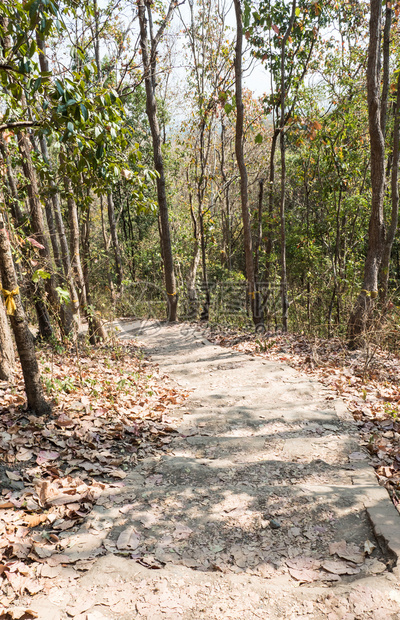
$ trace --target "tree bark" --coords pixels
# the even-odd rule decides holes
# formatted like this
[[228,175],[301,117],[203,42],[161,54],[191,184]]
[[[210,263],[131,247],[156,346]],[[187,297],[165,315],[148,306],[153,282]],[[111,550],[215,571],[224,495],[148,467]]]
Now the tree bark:
[[295,20],[296,0],[293,0],[291,14],[288,26],[283,38],[281,56],[281,73],[280,77],[281,85],[281,90],[280,131],[281,176],[280,214],[280,231],[281,253],[281,289],[282,311],[282,331],[287,333],[288,325],[288,312],[289,308],[286,257],[286,219],[285,208],[286,186],[286,165],[285,142],[285,113],[286,95],[285,72],[286,44],[290,35]]
[[[16,309],[14,314],[10,316],[11,325],[13,330],[18,352],[20,359],[23,373],[29,409],[34,411],[40,415],[45,415],[50,413],[51,407],[44,397],[40,374],[35,352],[34,343],[28,325],[19,294],[15,293],[13,297]],[[2,216],[0,214],[0,264],[3,287],[10,292],[18,291],[18,286],[7,233]]]
[[11,194],[10,199],[10,205],[12,217],[14,218],[18,226],[22,224],[24,219],[20,206],[18,195],[18,189],[15,180],[11,163],[9,152],[6,144],[2,135],[0,135],[0,151],[4,161],[6,165],[7,177],[9,188]]
[[122,266],[122,262],[117,230],[115,216],[115,211],[113,197],[111,191],[108,191],[107,194],[108,216],[111,236],[114,252],[115,262],[117,277],[117,285],[118,293],[121,294],[122,290],[123,273]]
[[349,320],[348,329],[348,336],[349,346],[353,348],[359,345],[362,340],[362,335],[365,331],[374,306],[374,300],[378,295],[378,277],[385,240],[385,232],[383,208],[385,185],[385,143],[382,129],[380,88],[381,84],[381,44],[382,4],[380,0],[370,0],[369,48],[367,70],[367,92],[371,161],[371,185],[372,189],[371,204],[371,212],[368,235],[368,249],[365,263],[362,289],[359,294]]
[[391,219],[386,236],[381,264],[379,277],[380,283],[379,291],[381,303],[385,303],[387,299],[390,270],[390,260],[393,244],[395,238],[398,225],[399,209],[399,196],[398,181],[399,173],[400,129],[400,72],[397,81],[397,94],[394,115],[393,142],[391,177]]
[[272,137],[270,153],[269,175],[268,184],[268,220],[266,228],[266,232],[267,238],[265,252],[266,250],[265,273],[265,282],[269,287],[271,276],[271,256],[273,245],[272,234],[273,236],[273,225],[274,203],[274,193],[275,171],[275,157],[277,142],[279,135],[279,128],[275,128]]
[[[48,270],[52,272],[50,261],[51,261],[48,242],[45,232],[44,220],[35,171],[30,154],[30,143],[27,137],[19,131],[17,135],[19,149],[21,156],[22,166],[27,182],[28,202],[29,200],[31,226],[34,234],[35,240],[44,247],[38,250]],[[45,289],[51,304],[57,309],[58,304],[58,298],[54,286],[54,280],[52,276],[51,278],[45,280]]]
[[[111,298],[112,303],[115,304],[116,299],[115,297],[114,284],[112,280],[111,273],[110,262],[108,250],[109,250],[109,245],[107,241],[106,229],[105,224],[103,202],[103,195],[100,195],[100,207],[101,213],[102,233],[104,245],[105,254],[105,258],[107,273],[108,284],[109,286]],[[132,239],[131,242],[132,245]]]
[[161,147],[161,136],[157,113],[157,107],[155,95],[155,81],[156,47],[173,9],[177,3],[171,2],[167,15],[163,21],[157,34],[152,40],[151,55],[149,53],[147,22],[145,12],[145,0],[138,0],[138,12],[140,27],[140,40],[142,55],[146,95],[146,112],[148,117],[152,138],[154,165],[158,173],[157,182],[157,190],[160,218],[161,241],[165,282],[168,299],[167,309],[169,321],[175,321],[177,317],[177,297],[175,276],[170,234],[168,207],[166,192],[164,162]]
[[[42,339],[47,339],[51,337],[53,333],[49,314],[46,307],[44,290],[42,283],[36,287],[28,275],[27,282],[27,287],[31,298],[34,304],[37,316],[38,323],[39,335]],[[7,177],[11,193],[11,211],[13,216],[16,221],[17,225],[26,229],[27,227],[27,222],[22,214],[19,204],[18,190],[13,171],[8,150],[4,141],[1,137],[0,142],[0,150],[6,163],[7,173]]]
[[[0,379],[8,382],[12,378],[15,362],[14,349],[9,325],[3,301],[1,301],[0,304]],[[2,287],[0,281],[0,289]]]
[[[71,181],[65,172],[64,175],[64,185],[67,198],[69,221],[70,224],[72,267],[74,271],[78,288],[78,293],[80,305],[84,314],[87,318],[91,335],[91,343],[94,344],[101,340],[105,340],[107,336],[105,329],[95,312],[89,309],[86,288],[80,253],[80,238],[77,208],[73,194],[73,190]],[[60,156],[60,161],[62,168],[65,168],[65,155],[61,151]]]
[[[51,240],[56,263],[61,249],[61,260],[62,268],[69,290],[71,300],[70,304],[66,305],[64,310],[63,323],[64,332],[68,334],[72,329],[71,318],[75,315],[77,324],[79,324],[79,303],[75,284],[72,273],[70,256],[61,209],[60,198],[59,192],[55,181],[51,178],[50,185],[52,191],[51,195],[51,199],[53,210],[53,214],[49,205],[49,213],[46,212],[48,221]],[[36,40],[39,52],[39,60],[41,72],[49,72],[49,65],[45,40],[36,31]],[[40,146],[43,158],[46,160],[51,170],[51,166],[46,137],[40,136]],[[55,230],[53,220],[49,223],[54,213]],[[59,250],[56,232],[57,230],[60,248]]]
[[242,93],[242,56],[243,34],[242,13],[240,0],[234,0],[236,20],[236,27],[235,70],[236,114],[235,152],[240,175],[240,186],[245,255],[247,285],[248,289],[248,293],[254,325],[261,330],[263,324],[263,317],[261,311],[261,305],[255,281],[255,279],[250,216],[248,205],[248,183],[247,170],[244,158],[243,143],[244,107]]

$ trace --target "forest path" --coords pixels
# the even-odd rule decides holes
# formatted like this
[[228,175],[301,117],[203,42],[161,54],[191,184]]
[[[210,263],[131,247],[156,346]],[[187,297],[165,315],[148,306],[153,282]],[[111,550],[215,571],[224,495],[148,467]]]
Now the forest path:
[[[183,620],[323,619],[336,620],[400,618],[400,599],[397,570],[391,571],[394,554],[378,545],[366,508],[377,528],[390,528],[389,545],[395,553],[400,546],[400,517],[376,479],[357,441],[356,427],[343,408],[320,383],[287,366],[210,344],[200,333],[186,332],[182,326],[161,326],[122,321],[121,339],[137,338],[159,368],[191,394],[184,405],[175,410],[176,435],[166,438],[167,453],[143,460],[125,479],[120,495],[111,504],[94,507],[96,519],[114,522],[105,545],[109,554],[96,560],[91,569],[67,590],[68,600],[42,599],[42,618],[57,619],[60,607],[72,617],[83,620],[148,618]],[[128,557],[119,557],[116,545],[122,532],[131,542]]]

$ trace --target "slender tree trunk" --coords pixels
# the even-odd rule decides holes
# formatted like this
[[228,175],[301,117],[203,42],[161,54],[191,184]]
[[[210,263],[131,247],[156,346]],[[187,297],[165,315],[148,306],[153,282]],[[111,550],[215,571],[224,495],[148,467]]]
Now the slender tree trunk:
[[201,207],[200,201],[198,205],[198,210],[200,234],[201,257],[202,259],[202,273],[203,287],[205,296],[205,300],[201,314],[201,321],[208,321],[209,317],[210,303],[211,303],[207,269],[206,244],[204,229],[204,219]]
[[[30,153],[30,143],[27,137],[20,131],[17,135],[20,154],[21,154],[22,166],[27,182],[27,188],[30,211],[31,224],[35,239],[39,243],[43,246],[39,252],[48,271],[52,272],[50,261],[51,263],[48,241],[46,236],[42,209],[36,177]],[[50,302],[56,310],[58,306],[58,298],[54,286],[54,280],[52,276],[51,278],[45,280],[45,288]]]
[[[1,299],[0,304],[0,379],[6,381],[10,381],[12,377],[15,365],[14,349],[9,325],[3,301]],[[0,289],[2,287],[0,281]]]
[[231,255],[232,251],[231,244],[231,211],[230,198],[229,185],[227,182],[227,177],[225,169],[225,134],[226,130],[223,113],[221,113],[221,160],[220,165],[221,175],[225,188],[225,216],[223,219],[223,228],[224,250],[226,254],[225,259],[225,264],[230,272],[232,267]]
[[111,297],[112,303],[115,304],[115,298],[114,285],[112,280],[111,273],[110,262],[108,252],[109,247],[108,247],[106,231],[105,225],[104,214],[103,201],[103,197],[101,194],[100,197],[101,219],[102,225],[102,233],[104,245],[105,252],[105,256],[107,272],[107,276]]
[[200,260],[201,255],[200,250],[200,245],[197,238],[195,238],[193,251],[192,258],[186,283],[187,283],[188,298],[189,304],[189,319],[196,320],[197,316],[198,308],[198,299],[196,287],[196,276]]
[[[80,253],[80,241],[79,226],[77,208],[73,194],[72,184],[68,176],[64,173],[64,183],[67,199],[71,240],[71,255],[72,267],[74,271],[79,292],[78,294],[81,308],[88,321],[89,327],[89,331],[92,335],[90,340],[93,344],[98,341],[106,339],[107,334],[99,318],[96,314],[88,305],[87,293],[86,288]],[[60,152],[60,160],[62,168],[65,168],[65,155]]]
[[248,181],[246,165],[244,160],[243,141],[244,107],[242,93],[242,54],[243,34],[242,13],[240,0],[234,0],[237,30],[235,56],[235,69],[236,115],[236,125],[235,148],[237,162],[240,174],[240,183],[242,216],[244,236],[244,242],[246,269],[246,274],[249,299],[252,311],[253,322],[256,327],[263,325],[263,317],[261,311],[261,306],[255,280],[250,216],[248,205]]
[[367,70],[367,87],[371,164],[371,184],[372,188],[371,207],[371,212],[368,235],[368,249],[365,264],[362,289],[358,296],[348,324],[348,337],[350,347],[359,346],[361,337],[366,328],[374,306],[374,300],[378,295],[378,277],[385,240],[385,232],[383,208],[385,185],[385,143],[382,129],[380,88],[381,84],[381,42],[382,8],[381,0],[370,0],[370,11],[369,48]]
[[281,56],[281,95],[280,126],[280,143],[281,165],[281,184],[280,207],[280,226],[281,256],[281,288],[282,310],[282,331],[287,333],[288,325],[288,312],[289,308],[288,293],[286,255],[286,219],[285,208],[286,186],[286,165],[285,142],[285,117],[286,89],[285,76],[286,44],[289,37],[295,20],[296,0],[293,0],[291,14],[288,26],[283,38]]
[[[156,45],[154,38],[152,42],[151,57],[149,53],[148,42],[147,22],[145,12],[145,0],[138,0],[138,12],[140,27],[140,40],[142,55],[146,95],[146,111],[151,129],[154,163],[158,173],[157,182],[157,190],[160,218],[161,240],[165,282],[168,299],[168,321],[175,321],[177,317],[177,297],[175,276],[169,224],[168,206],[166,192],[164,162],[161,147],[161,137],[159,124],[157,116],[157,107],[155,95],[155,79]],[[168,13],[160,29],[165,27],[167,20],[176,3],[170,5]]]
[[[189,193],[189,200],[192,224],[193,228],[194,245],[190,267],[186,282],[187,286],[189,307],[188,313],[191,320],[195,320],[197,318],[198,308],[198,299],[196,285],[196,278],[198,267],[200,263],[201,253],[197,223],[193,207],[193,198],[191,190]],[[186,173],[188,185],[189,188],[189,172],[188,169]]]
[[115,211],[113,197],[111,191],[108,191],[107,194],[108,216],[111,236],[114,252],[115,262],[117,277],[117,285],[118,291],[121,295],[122,289],[123,273],[122,266],[122,262],[117,230],[115,216]]
[[[71,300],[70,304],[62,304],[62,311],[63,327],[64,333],[69,334],[72,329],[72,320],[75,314],[77,324],[79,325],[79,303],[71,266],[70,256],[61,209],[60,198],[59,192],[55,181],[50,179],[52,211],[50,204],[46,206],[46,213],[49,229],[56,265],[61,262],[63,272],[68,285]],[[49,65],[45,40],[36,31],[36,40],[39,52],[39,59],[40,67],[42,72],[49,72]],[[46,138],[42,135],[39,140],[41,152],[43,157],[52,170]],[[58,233],[59,245],[57,239],[57,232]]]
[[385,303],[387,299],[390,270],[390,260],[393,244],[398,226],[399,208],[399,191],[398,187],[399,167],[399,149],[400,119],[400,72],[397,81],[397,94],[394,115],[393,142],[392,164],[391,173],[391,220],[387,232],[380,269],[380,286],[379,290],[381,302]]
[[6,165],[7,177],[8,182],[11,195],[10,198],[10,205],[12,217],[14,218],[18,226],[22,225],[24,218],[20,206],[17,186],[15,180],[10,158],[7,146],[2,135],[0,135],[0,151],[3,159]]
[[15,306],[15,313],[10,316],[11,323],[21,363],[24,379],[28,403],[28,407],[40,415],[49,414],[51,410],[50,406],[46,401],[44,397],[40,374],[35,352],[34,344],[25,315],[18,290],[17,280],[13,262],[7,233],[2,216],[0,214],[0,265],[3,285],[4,289],[12,293]]
[[275,128],[274,132],[272,136],[270,155],[269,175],[268,184],[268,220],[266,229],[267,237],[266,243],[265,282],[269,288],[271,281],[271,256],[273,244],[273,225],[274,203],[274,193],[275,171],[275,157],[277,142],[279,135],[279,128]]
[[[31,298],[34,304],[37,316],[39,333],[39,336],[45,340],[50,338],[53,333],[49,314],[46,307],[43,285],[40,282],[36,287],[28,275],[27,282],[27,287]],[[6,162],[7,170],[7,176],[12,196],[12,203],[14,208],[12,209],[13,215],[16,220],[18,226],[26,228],[27,222],[25,221],[19,206],[18,190],[7,147],[3,139],[0,139],[0,149]],[[32,170],[29,169],[29,160],[25,164],[27,169],[32,173]],[[52,294],[52,287],[49,282],[49,289]],[[28,140],[27,142],[27,148],[30,148]]]
[[259,179],[258,208],[257,236],[256,237],[255,250],[254,263],[255,279],[257,283],[259,282],[260,260],[260,250],[262,242],[262,212],[264,189],[264,179]]

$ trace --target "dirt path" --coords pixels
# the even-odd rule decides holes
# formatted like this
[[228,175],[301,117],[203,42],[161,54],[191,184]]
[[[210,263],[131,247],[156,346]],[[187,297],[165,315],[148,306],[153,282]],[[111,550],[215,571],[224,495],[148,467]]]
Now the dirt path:
[[[122,338],[138,337],[160,369],[192,393],[182,409],[177,410],[173,423],[178,428],[166,454],[144,460],[127,477],[114,496],[103,499],[94,508],[92,516],[70,550],[93,563],[84,576],[65,574],[65,584],[36,599],[33,606],[44,620],[72,617],[81,620],[117,619],[256,620],[323,618],[335,620],[400,618],[400,590],[395,566],[400,537],[400,517],[378,485],[358,444],[356,428],[344,410],[319,383],[286,366],[211,345],[199,334],[184,334],[179,326],[140,330],[140,324],[122,322]],[[108,555],[92,560],[99,553],[99,533]],[[370,518],[380,536],[381,547],[376,540]]]

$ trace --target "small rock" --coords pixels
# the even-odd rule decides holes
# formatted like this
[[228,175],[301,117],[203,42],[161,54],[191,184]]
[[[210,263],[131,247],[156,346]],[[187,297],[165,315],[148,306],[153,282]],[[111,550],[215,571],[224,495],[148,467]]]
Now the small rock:
[[281,526],[280,522],[278,520],[274,519],[270,519],[269,524],[272,530],[273,529],[279,529]]

